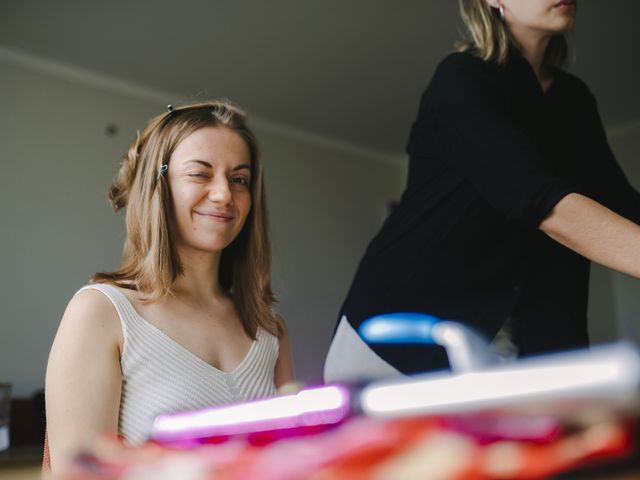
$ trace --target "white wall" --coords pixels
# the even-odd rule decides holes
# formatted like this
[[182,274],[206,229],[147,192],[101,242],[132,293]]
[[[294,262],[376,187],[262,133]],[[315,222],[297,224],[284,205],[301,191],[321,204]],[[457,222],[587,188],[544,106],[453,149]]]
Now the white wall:
[[[619,335],[631,336],[640,343],[640,280],[628,276],[617,272],[610,272],[617,331]],[[640,122],[612,130],[610,134],[610,144],[627,176],[631,184],[640,192]]]
[[[601,343],[615,340],[622,337],[633,338],[640,342],[640,281],[636,279],[594,264],[592,274],[590,289],[589,327],[592,343]],[[640,123],[609,129],[609,142],[612,149],[631,184],[640,191]]]
[[281,300],[280,309],[291,330],[297,370],[300,378],[308,382],[321,381],[321,370],[339,309],[366,246],[386,216],[388,200],[398,198],[404,183],[403,169],[325,148],[309,148],[307,143],[266,135],[260,135],[272,175],[268,176],[266,186],[269,197],[275,248],[274,257],[274,288]]
[[[117,170],[118,161],[134,135],[147,119],[160,112],[173,99],[160,93],[141,95],[141,89],[51,64],[4,58],[0,63],[0,301],[2,316],[0,327],[0,381],[12,382],[16,395],[27,395],[43,385],[48,350],[68,299],[95,270],[112,269],[118,266],[124,231],[122,217],[111,212],[106,200],[106,190]],[[280,299],[279,308],[289,325],[300,379],[313,382],[320,379],[323,361],[339,307],[366,244],[384,218],[386,201],[399,197],[404,181],[404,167],[376,152],[369,152],[258,121],[255,127],[265,155],[267,192],[274,236],[274,287]],[[108,124],[118,125],[118,134],[110,137],[105,133]]]

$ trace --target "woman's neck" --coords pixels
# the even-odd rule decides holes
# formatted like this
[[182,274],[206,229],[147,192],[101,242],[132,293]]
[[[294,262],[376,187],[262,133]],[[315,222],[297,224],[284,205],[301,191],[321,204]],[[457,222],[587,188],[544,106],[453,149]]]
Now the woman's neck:
[[174,282],[172,288],[174,295],[180,295],[198,301],[204,301],[213,297],[227,296],[219,282],[219,268],[221,253],[219,252],[214,253],[189,250],[190,251],[180,251],[179,256],[182,267],[182,274],[177,277]]
[[520,31],[516,28],[511,28],[510,33],[513,41],[520,51],[522,56],[526,59],[531,66],[541,86],[546,89],[550,82],[549,74],[543,63],[547,47],[551,37],[548,35],[533,32],[529,29]]

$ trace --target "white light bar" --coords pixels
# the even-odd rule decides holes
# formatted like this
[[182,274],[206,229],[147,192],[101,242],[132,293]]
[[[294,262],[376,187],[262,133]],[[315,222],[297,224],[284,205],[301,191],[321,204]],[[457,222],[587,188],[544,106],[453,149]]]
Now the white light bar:
[[532,411],[544,411],[550,409],[554,413],[561,413],[563,407],[571,412],[577,402],[607,402],[608,405],[634,409],[638,408],[638,394],[640,390],[640,355],[635,347],[625,342],[592,349],[538,357],[468,373],[458,374],[442,373],[422,375],[398,381],[378,382],[365,387],[361,395],[361,405],[364,412],[370,416],[389,417],[420,414],[443,414],[494,408],[526,407]]

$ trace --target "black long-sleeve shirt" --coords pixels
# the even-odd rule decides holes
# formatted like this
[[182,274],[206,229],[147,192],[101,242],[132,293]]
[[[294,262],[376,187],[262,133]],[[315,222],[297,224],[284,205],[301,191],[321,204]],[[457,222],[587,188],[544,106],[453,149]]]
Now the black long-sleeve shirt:
[[[370,316],[382,313],[412,311],[467,323],[492,338],[509,317],[515,322],[515,340],[522,356],[588,345],[587,306],[590,261],[547,237],[537,228],[561,198],[572,192],[581,193],[640,224],[640,194],[630,186],[608,145],[593,95],[581,80],[559,69],[553,71],[553,85],[544,92],[528,62],[513,52],[505,67],[483,61],[467,53],[453,53],[442,61],[423,96],[407,147],[410,158],[408,181],[400,203],[368,247],[341,311],[355,329]],[[411,345],[373,345],[374,352],[405,374],[448,366],[443,348]]]

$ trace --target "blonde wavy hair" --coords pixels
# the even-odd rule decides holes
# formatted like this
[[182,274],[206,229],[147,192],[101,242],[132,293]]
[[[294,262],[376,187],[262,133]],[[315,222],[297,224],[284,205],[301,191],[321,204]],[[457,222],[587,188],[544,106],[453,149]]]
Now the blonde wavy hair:
[[142,292],[145,303],[158,301],[172,294],[173,281],[182,273],[182,266],[174,242],[170,195],[164,175],[157,175],[163,164],[169,165],[171,156],[178,144],[190,134],[204,127],[228,127],[242,137],[249,149],[252,173],[251,192],[252,206],[241,232],[222,253],[219,271],[220,284],[230,295],[247,334],[253,339],[259,326],[280,337],[283,331],[282,319],[272,310],[275,301],[270,282],[271,257],[262,163],[255,135],[247,126],[244,112],[232,103],[225,101],[212,101],[184,105],[155,117],[140,131],[121,161],[119,172],[108,193],[108,198],[115,211],[126,209],[126,235],[120,268],[113,272],[97,272],[91,279],[91,283],[108,283]]
[[[492,61],[503,66],[507,60],[511,42],[508,30],[500,17],[498,10],[490,6],[486,0],[459,0],[459,6],[462,19],[466,29],[465,39],[456,45],[458,51],[468,52],[486,61]],[[565,64],[568,54],[568,45],[564,34],[558,34],[551,39],[547,47],[543,61],[545,65],[558,67]]]

